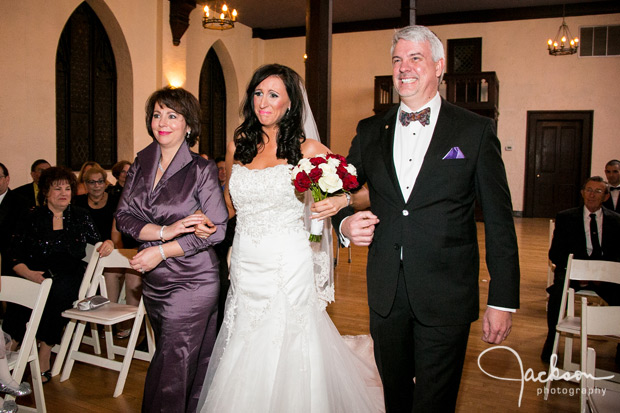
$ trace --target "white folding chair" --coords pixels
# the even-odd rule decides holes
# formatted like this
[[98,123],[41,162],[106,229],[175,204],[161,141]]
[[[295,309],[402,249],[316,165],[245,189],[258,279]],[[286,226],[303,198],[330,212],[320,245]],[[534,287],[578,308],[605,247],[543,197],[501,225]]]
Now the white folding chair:
[[[122,393],[131,362],[134,357],[147,361],[151,359],[154,350],[154,340],[152,331],[147,323],[147,340],[149,347],[149,352],[135,351],[135,347],[145,313],[144,305],[142,298],[138,306],[134,306],[116,303],[109,303],[99,308],[88,311],[81,311],[77,309],[70,309],[62,313],[63,316],[71,319],[77,323],[77,327],[73,336],[60,381],[69,379],[75,360],[117,371],[119,375],[113,396],[117,397]],[[103,272],[105,268],[130,268],[129,259],[135,254],[135,250],[114,250],[109,256],[100,258],[92,276],[92,281],[85,296],[89,297],[96,294],[99,289],[105,297],[107,293]],[[85,328],[88,323],[100,324],[105,326],[105,335],[107,358],[101,356],[79,351]],[[135,319],[126,347],[115,345],[113,341],[112,326],[130,319]],[[72,334],[70,322],[64,334]],[[122,361],[115,360],[115,355],[123,356]]]
[[[563,362],[561,368],[557,367],[560,375],[566,373],[571,373],[578,369],[580,366],[572,361],[573,341],[573,336],[581,336],[581,321],[580,317],[575,316],[575,291],[569,287],[570,281],[574,280],[579,281],[593,281],[608,282],[620,284],[620,263],[607,261],[593,260],[582,260],[574,259],[570,253],[568,261],[556,331],[552,352],[552,358],[554,354],[557,361],[560,336],[561,334],[565,335],[564,345]],[[551,381],[547,381],[543,399],[547,400],[551,383]],[[550,364],[548,375],[551,375],[553,364]]]
[[[605,336],[607,340],[620,341],[620,306],[594,306],[588,305],[587,298],[583,297],[581,301],[581,333],[581,371],[588,374],[581,377],[581,412],[587,413],[586,404],[592,412],[620,412],[620,385],[617,373],[596,368],[596,351],[588,346],[588,336]],[[594,380],[593,377],[601,378],[613,376],[612,380]],[[606,390],[603,394],[602,389]]]
[[[15,303],[32,309],[32,311],[20,349],[16,354],[12,354],[7,361],[14,380],[20,384],[23,380],[23,376],[27,362],[30,366],[36,409],[31,407],[19,406],[20,411],[45,413],[46,409],[36,342],[36,335],[52,283],[52,279],[46,279],[40,284],[25,279],[20,277],[2,276],[1,280],[0,301]],[[5,399],[12,400],[13,396],[6,395]]]
[[[99,253],[96,251],[102,243],[100,242],[95,245],[87,244],[86,249],[86,254],[84,259],[87,263],[87,267],[78,292],[78,300],[84,299],[91,284],[93,275],[99,259]],[[57,353],[51,372],[52,377],[56,376],[60,373],[70,342],[72,334],[75,328],[76,320],[70,320],[65,330],[60,344],[53,347],[52,351]],[[85,336],[83,340],[84,343],[93,346],[95,354],[101,354],[101,348],[96,324],[91,326],[91,337]]]

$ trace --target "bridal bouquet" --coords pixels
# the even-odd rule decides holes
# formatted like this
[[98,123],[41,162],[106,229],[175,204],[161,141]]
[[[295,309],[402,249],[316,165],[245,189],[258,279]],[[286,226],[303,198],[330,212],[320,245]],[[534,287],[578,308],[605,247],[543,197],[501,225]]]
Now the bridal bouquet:
[[[310,189],[314,202],[325,199],[330,195],[336,195],[342,193],[347,193],[358,187],[357,172],[354,166],[349,164],[343,156],[335,154],[321,154],[314,157],[301,159],[291,172],[293,183],[297,191],[302,193]],[[312,220],[310,234],[310,241],[317,242],[321,241],[323,225],[323,221]]]

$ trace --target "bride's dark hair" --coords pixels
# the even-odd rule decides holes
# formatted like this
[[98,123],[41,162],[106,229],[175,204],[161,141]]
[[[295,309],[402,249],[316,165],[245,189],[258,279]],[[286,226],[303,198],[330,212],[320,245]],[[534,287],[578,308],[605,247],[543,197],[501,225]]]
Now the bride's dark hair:
[[236,150],[234,158],[244,164],[250,163],[264,145],[263,138],[266,135],[254,111],[254,93],[258,85],[269,76],[277,76],[282,80],[291,103],[290,108],[277,123],[278,131],[276,136],[277,146],[276,156],[280,159],[286,159],[289,164],[295,165],[302,158],[301,143],[305,141],[305,137],[303,129],[304,103],[300,76],[293,70],[288,67],[277,64],[263,65],[255,71],[248,85],[241,109],[241,115],[244,119],[243,123],[235,130],[234,139]]

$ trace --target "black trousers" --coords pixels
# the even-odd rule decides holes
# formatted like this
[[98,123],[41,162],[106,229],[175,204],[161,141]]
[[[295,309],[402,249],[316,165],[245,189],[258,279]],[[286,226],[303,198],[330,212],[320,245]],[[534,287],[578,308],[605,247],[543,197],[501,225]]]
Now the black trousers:
[[375,358],[382,379],[387,413],[434,412],[454,412],[457,398],[465,356],[470,324],[451,326],[430,326],[420,323],[413,312],[409,303],[403,270],[401,265],[395,301],[390,312],[385,318],[370,309],[370,331],[374,341]]

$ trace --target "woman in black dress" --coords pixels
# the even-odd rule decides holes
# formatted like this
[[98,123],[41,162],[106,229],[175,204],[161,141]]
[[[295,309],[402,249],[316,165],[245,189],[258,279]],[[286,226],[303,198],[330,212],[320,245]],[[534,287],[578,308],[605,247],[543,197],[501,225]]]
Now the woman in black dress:
[[[69,320],[61,316],[62,312],[71,307],[77,296],[86,265],[84,261],[86,244],[96,244],[101,238],[93,221],[86,210],[70,204],[76,188],[76,179],[73,172],[63,167],[52,167],[43,172],[39,181],[39,202],[41,206],[29,212],[17,226],[11,241],[9,257],[12,261],[12,269],[17,275],[38,283],[51,276],[53,281],[37,334],[37,338],[40,342],[39,358],[44,384],[51,379],[50,364],[51,348],[60,342],[64,327]],[[3,328],[14,340],[21,341],[25,332],[25,324],[29,318],[30,309],[14,305],[8,306]],[[103,256],[109,255],[114,248],[113,242],[106,240],[97,251]]]

